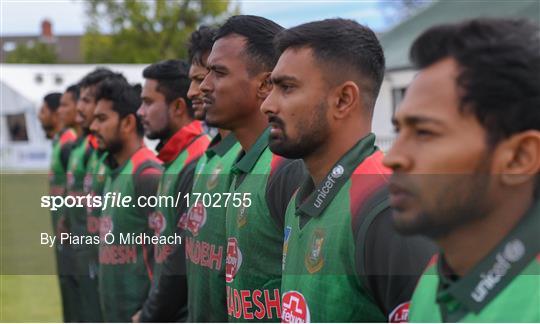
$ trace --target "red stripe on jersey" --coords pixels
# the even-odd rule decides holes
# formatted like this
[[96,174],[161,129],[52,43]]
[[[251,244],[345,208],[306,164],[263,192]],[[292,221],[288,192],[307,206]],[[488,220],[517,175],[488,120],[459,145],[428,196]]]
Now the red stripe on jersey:
[[185,164],[186,165],[193,161],[193,160],[197,159],[205,152],[208,147],[210,143],[208,136],[204,135],[202,135],[193,142],[187,148],[188,155],[186,159]]
[[282,165],[285,160],[285,158],[281,156],[274,154],[273,153],[272,158],[270,165],[270,171],[269,175],[271,175]]
[[183,127],[176,132],[163,146],[159,151],[158,158],[162,161],[166,163],[172,162],[195,138],[203,133],[203,130],[201,122],[196,120]]
[[152,269],[148,260],[148,252],[145,245],[142,245],[143,255],[143,261],[145,265],[149,279],[150,279],[151,283],[153,282],[153,273]]
[[351,185],[349,193],[350,199],[350,210],[353,223],[358,222],[355,218],[362,207],[364,202],[381,189],[384,185],[388,183],[388,177],[391,173],[391,170],[383,166],[382,162],[383,156],[382,151],[377,151],[368,157],[356,168],[351,176]]
[[88,140],[89,144],[93,149],[97,149],[98,145],[97,138],[92,134],[90,135],[88,135]]
[[161,165],[161,162],[152,151],[145,146],[143,146],[131,157],[132,169],[133,170],[137,170],[140,165],[148,161],[152,161],[160,165]]
[[63,145],[70,142],[74,142],[77,138],[77,136],[74,130],[72,129],[66,129],[62,134],[59,139],[59,143],[62,145]]

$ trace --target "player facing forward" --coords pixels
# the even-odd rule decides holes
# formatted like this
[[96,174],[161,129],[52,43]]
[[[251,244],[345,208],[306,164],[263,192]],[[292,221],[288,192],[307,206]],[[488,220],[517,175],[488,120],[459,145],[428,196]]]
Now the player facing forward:
[[395,171],[391,181],[391,203],[397,228],[408,234],[423,234],[434,240],[441,250],[420,280],[411,303],[410,320],[414,322],[540,322],[540,241],[538,237],[540,226],[539,172],[540,166],[540,31],[538,26],[525,21],[498,19],[478,19],[457,24],[436,26],[428,30],[416,39],[410,51],[412,61],[420,71],[411,84],[394,118],[397,135],[396,141],[383,162]]

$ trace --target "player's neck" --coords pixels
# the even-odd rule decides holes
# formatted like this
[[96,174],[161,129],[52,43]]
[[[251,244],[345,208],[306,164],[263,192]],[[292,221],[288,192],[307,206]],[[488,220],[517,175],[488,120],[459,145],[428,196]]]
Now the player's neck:
[[116,161],[119,166],[123,165],[128,159],[130,159],[133,154],[143,146],[143,142],[142,138],[137,138],[132,139],[125,143],[124,144],[122,150],[114,154],[113,155]]
[[451,233],[443,238],[437,239],[437,242],[444,252],[445,260],[455,274],[462,276],[466,274],[492,251],[508,234],[522,218],[533,203],[532,195],[528,195],[522,191],[517,190],[509,193],[504,197],[499,198],[502,203],[493,207],[490,214],[455,230]]
[[303,159],[315,185],[319,185],[334,166],[342,157],[364,137],[370,132],[368,131],[358,131],[353,134],[349,132],[340,132],[336,134],[330,134],[327,139],[328,140],[309,156],[303,158]]
[[253,145],[268,126],[267,118],[261,113],[257,111],[256,115],[255,113],[243,122],[239,123],[241,126],[232,130],[235,136],[242,147],[243,150],[247,152]]

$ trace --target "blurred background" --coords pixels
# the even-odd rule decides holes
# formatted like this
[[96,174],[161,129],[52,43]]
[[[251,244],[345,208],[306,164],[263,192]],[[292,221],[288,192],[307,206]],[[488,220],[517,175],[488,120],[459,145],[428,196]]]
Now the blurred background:
[[[408,51],[412,42],[423,30],[437,24],[477,17],[521,17],[540,22],[540,0],[458,0],[427,1],[407,0],[339,1],[297,1],[293,0],[237,1],[168,0],[136,1],[97,0],[87,1],[64,0],[46,1],[0,0],[0,7],[0,235],[0,321],[60,321],[61,317],[56,276],[23,271],[30,268],[26,261],[53,260],[52,249],[39,250],[40,257],[35,257],[35,244],[27,241],[40,237],[37,229],[51,230],[48,211],[39,208],[39,197],[47,192],[46,176],[23,177],[13,175],[30,174],[45,175],[49,165],[50,145],[39,125],[37,114],[44,95],[53,91],[61,92],[97,66],[106,66],[115,71],[123,72],[131,83],[142,83],[142,69],[148,64],[167,58],[186,58],[186,41],[192,31],[202,24],[217,25],[233,14],[250,14],[266,17],[288,28],[305,22],[327,18],[340,17],[353,19],[374,29],[378,34],[385,51],[387,70],[375,111],[373,130],[378,136],[378,145],[384,150],[388,149],[393,140],[393,129],[390,120],[415,72],[411,67],[408,58]],[[19,234],[35,232],[32,236]]]

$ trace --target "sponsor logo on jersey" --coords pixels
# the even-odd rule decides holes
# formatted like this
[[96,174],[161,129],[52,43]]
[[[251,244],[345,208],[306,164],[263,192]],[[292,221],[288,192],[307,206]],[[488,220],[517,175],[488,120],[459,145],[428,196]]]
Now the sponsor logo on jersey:
[[501,281],[511,268],[513,263],[515,263],[521,260],[525,254],[525,245],[520,239],[514,239],[506,244],[502,250],[495,257],[495,262],[489,270],[481,273],[480,276],[480,280],[470,294],[473,300],[479,303],[483,302],[492,290],[496,288],[497,284]]
[[192,206],[188,211],[188,212],[183,214],[179,221],[179,227],[185,230],[189,230],[193,236],[197,236],[201,228],[205,225],[207,218],[207,212],[202,202],[198,201],[196,205]]
[[113,230],[113,225],[112,218],[109,216],[103,216],[101,217],[100,218],[100,223],[99,227],[100,237],[103,239],[105,235]]
[[319,208],[324,205],[324,201],[334,186],[336,182],[336,180],[342,177],[344,173],[344,167],[339,164],[333,168],[331,172],[326,178],[323,182],[319,189],[317,189],[317,194],[314,203],[314,208]]
[[155,211],[150,214],[150,215],[148,219],[148,224],[149,228],[153,230],[156,235],[158,235],[162,233],[166,227],[166,220],[164,216],[161,211]]
[[238,208],[237,219],[237,227],[240,228],[246,225],[247,223],[247,209],[243,204]]
[[212,172],[207,181],[206,185],[209,191],[213,189],[217,186],[219,177],[223,170],[223,166],[221,165],[217,165],[212,171]]
[[282,298],[282,323],[310,323],[310,314],[309,310],[308,305],[304,297],[300,292],[294,291],[285,292]]
[[231,283],[236,275],[241,266],[242,262],[242,254],[238,245],[237,239],[233,237],[228,239],[227,249],[226,264],[226,282]]
[[286,256],[288,251],[288,247],[289,239],[291,232],[291,226],[287,226],[284,231],[284,242],[283,246],[282,263],[282,270],[286,269],[285,268]]
[[409,307],[409,302],[404,302],[396,307],[390,314],[389,317],[389,322],[392,323],[407,323],[408,321]]
[[325,232],[321,229],[316,229],[313,234],[310,246],[310,248],[307,252],[305,258],[305,264],[307,269],[310,273],[314,273],[319,271],[323,267],[324,263],[324,259],[322,255],[322,249],[325,238]]

